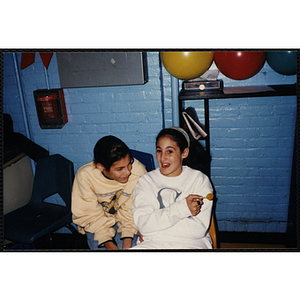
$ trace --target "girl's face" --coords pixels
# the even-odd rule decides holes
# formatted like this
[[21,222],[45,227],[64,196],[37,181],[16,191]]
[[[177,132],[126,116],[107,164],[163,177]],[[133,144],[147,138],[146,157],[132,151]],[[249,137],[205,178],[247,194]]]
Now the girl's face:
[[161,174],[168,177],[174,177],[180,175],[182,171],[182,163],[183,159],[187,157],[190,149],[186,148],[182,154],[176,142],[171,139],[167,136],[164,136],[159,139],[156,146],[156,158],[159,165]]
[[113,164],[109,170],[106,170],[104,166],[99,163],[97,164],[97,168],[107,177],[118,182],[122,183],[126,183],[128,180],[131,174],[132,167],[132,163],[128,154],[125,158],[122,158],[114,163]]

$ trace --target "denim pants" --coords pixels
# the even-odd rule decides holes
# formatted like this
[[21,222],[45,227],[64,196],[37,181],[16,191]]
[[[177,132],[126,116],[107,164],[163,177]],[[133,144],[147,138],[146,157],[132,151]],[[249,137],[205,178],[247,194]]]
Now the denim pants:
[[[87,238],[87,242],[90,249],[95,250],[106,250],[106,247],[102,247],[98,248],[98,241],[96,240],[94,240],[94,234],[90,233],[91,232],[86,232]],[[112,227],[116,229],[116,234],[114,238],[114,239],[119,249],[122,249],[122,245],[123,243],[121,239],[121,234],[117,232],[118,227],[117,223]],[[137,234],[136,236],[135,234],[132,243],[132,247],[135,246],[138,238]]]

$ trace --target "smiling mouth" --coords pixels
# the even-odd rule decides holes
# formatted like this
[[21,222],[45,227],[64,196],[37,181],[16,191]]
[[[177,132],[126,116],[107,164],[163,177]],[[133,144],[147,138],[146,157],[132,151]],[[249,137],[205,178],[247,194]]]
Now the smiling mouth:
[[162,169],[163,167],[164,169],[169,167],[170,165],[170,163],[163,163],[162,165]]

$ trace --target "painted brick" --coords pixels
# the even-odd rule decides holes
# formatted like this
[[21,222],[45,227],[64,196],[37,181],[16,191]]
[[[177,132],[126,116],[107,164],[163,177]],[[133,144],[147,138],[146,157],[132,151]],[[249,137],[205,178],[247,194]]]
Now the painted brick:
[[[211,168],[213,169],[215,166],[220,167],[229,167],[229,168],[233,166],[233,164],[232,159],[228,158],[219,158],[217,159],[213,159],[211,163]],[[235,161],[235,165],[239,165],[240,167],[244,165],[243,160],[241,159]]]
[[246,140],[243,138],[233,138],[229,140],[228,138],[216,138],[211,142],[211,146],[221,148],[242,148],[246,146]]
[[289,160],[285,158],[278,158],[277,157],[276,162],[277,167],[282,168],[287,168],[291,166],[291,159]]
[[[291,98],[293,99],[284,99],[285,103],[274,107],[273,108],[274,115],[275,114],[279,116],[292,115],[294,114],[294,108],[293,110],[295,103],[295,98]],[[290,119],[291,122],[294,119]],[[286,100],[288,101],[285,101]]]
[[[249,148],[251,149],[241,148],[243,149],[238,148],[228,147],[226,148],[215,148],[211,151],[213,156],[213,157],[217,157],[219,159],[226,158],[230,158],[237,161],[241,160],[241,159],[246,161],[247,159],[252,158],[255,164],[255,160],[257,161],[257,157],[262,155],[261,154],[261,149]],[[258,161],[256,164],[260,165]]]
[[243,138],[251,136],[252,137],[258,137],[260,132],[260,129],[258,128],[237,128],[231,127],[233,128],[214,127],[214,123],[212,121],[211,124],[211,135],[212,139],[215,137],[223,137],[225,136],[230,139],[233,138]]
[[259,127],[266,126],[270,127],[279,126],[280,124],[280,119],[279,117],[271,116],[265,117],[261,116],[259,117],[251,117],[250,124],[252,126]]
[[119,122],[128,123],[137,123],[144,122],[144,121],[146,118],[146,112],[142,113],[135,113],[127,112],[123,112],[123,113],[118,115],[117,121]]
[[102,111],[107,111],[113,113],[121,113],[125,111],[130,111],[130,103],[126,101],[127,102],[118,102],[106,103],[105,106],[102,107]]
[[102,113],[100,114],[85,114],[85,123],[91,123],[100,124],[115,123],[118,119],[120,122],[118,115],[117,115],[113,113],[108,114]]
[[228,117],[226,118],[217,118],[219,119],[213,118],[212,121],[212,125],[213,127],[232,128],[240,128],[249,127],[250,125],[250,121],[249,119],[241,118],[232,118],[234,117],[228,118]]
[[86,103],[83,105],[80,103],[76,104],[73,104],[70,108],[70,113],[73,114],[84,114],[99,113],[100,111],[99,105],[91,103],[92,104],[86,104]]
[[70,121],[71,122],[75,125],[78,126],[76,125],[84,124],[86,121],[86,116],[82,114],[75,115],[69,114],[68,117],[68,122],[65,126],[67,130],[69,130],[74,126],[69,126]]

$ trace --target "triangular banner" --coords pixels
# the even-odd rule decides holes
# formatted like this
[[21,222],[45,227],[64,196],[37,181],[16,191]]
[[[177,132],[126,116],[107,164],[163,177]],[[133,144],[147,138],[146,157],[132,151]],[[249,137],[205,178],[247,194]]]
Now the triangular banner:
[[[35,59],[35,52],[24,52],[26,53],[22,53],[21,62],[21,70],[25,69],[27,67],[33,63],[34,63]],[[46,69],[48,69],[49,64],[51,59],[53,55],[53,52],[40,52],[39,54]]]
[[35,52],[25,52],[27,53],[22,53],[21,62],[21,70],[25,69],[27,67],[33,63],[34,63],[35,57]]
[[48,69],[49,64],[51,59],[53,55],[53,53],[51,52],[44,52],[40,53],[41,58],[46,69]]

